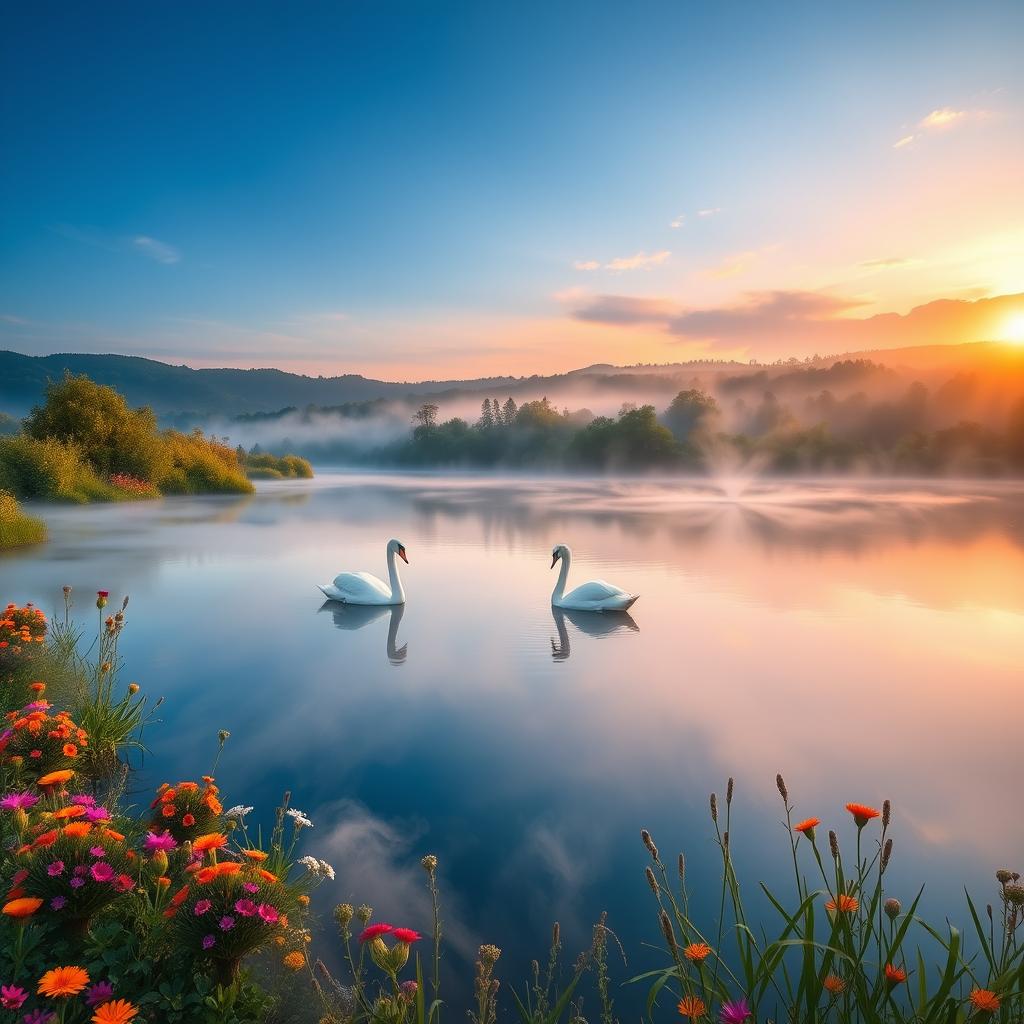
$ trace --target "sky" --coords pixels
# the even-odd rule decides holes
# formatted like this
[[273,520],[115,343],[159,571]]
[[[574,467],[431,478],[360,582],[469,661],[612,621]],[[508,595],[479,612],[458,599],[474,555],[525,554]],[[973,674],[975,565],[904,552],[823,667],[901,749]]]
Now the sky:
[[1014,0],[973,3],[553,3],[231,2],[14,4],[5,14],[0,50],[0,345],[21,352],[121,352],[196,366],[275,366],[311,374],[358,373],[399,380],[558,372],[594,362],[657,363],[702,358],[770,359],[916,344],[987,340],[1024,344],[1024,5]]

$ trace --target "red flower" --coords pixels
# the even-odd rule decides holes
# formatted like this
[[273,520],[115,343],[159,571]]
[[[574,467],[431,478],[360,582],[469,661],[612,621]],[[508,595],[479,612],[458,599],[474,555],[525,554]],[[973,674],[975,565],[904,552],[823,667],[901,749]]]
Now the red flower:
[[368,926],[359,936],[359,942],[364,943],[385,934],[393,933],[395,930],[391,925],[383,923],[379,923]]
[[406,928],[395,928],[390,931],[396,941],[408,944],[421,940],[421,934],[412,929]]
[[907,981],[907,972],[901,968],[895,967],[890,963],[886,963],[884,971],[887,983],[892,987]]
[[814,836],[814,830],[820,823],[820,819],[811,817],[793,826],[793,831],[804,834],[811,838]]
[[856,824],[858,828],[863,828],[871,819],[879,817],[880,813],[878,810],[866,805],[854,803],[847,803],[846,808],[853,816]]

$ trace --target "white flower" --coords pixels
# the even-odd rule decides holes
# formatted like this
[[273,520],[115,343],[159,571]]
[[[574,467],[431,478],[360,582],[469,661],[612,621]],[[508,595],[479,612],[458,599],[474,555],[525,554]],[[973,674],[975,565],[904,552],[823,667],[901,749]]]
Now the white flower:
[[298,860],[298,863],[304,866],[311,874],[320,874],[320,863],[315,857],[309,856],[304,856]]
[[304,813],[298,810],[289,808],[285,813],[293,819],[296,828],[307,827],[313,827],[313,823]]
[[322,860],[318,862],[321,872],[333,881],[335,878],[335,870],[330,864]]
[[247,814],[252,812],[254,808],[251,806],[236,805],[224,812],[224,817],[230,819],[234,818],[243,819]]

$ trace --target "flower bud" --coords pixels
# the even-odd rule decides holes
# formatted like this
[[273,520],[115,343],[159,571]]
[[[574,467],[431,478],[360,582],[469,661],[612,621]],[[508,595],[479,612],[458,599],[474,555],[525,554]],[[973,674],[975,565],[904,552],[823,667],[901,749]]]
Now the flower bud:
[[344,903],[336,906],[334,910],[334,917],[336,922],[343,931],[347,928],[354,915],[354,910],[351,904]]
[[128,690],[129,694],[133,695],[139,692],[139,684],[133,682],[129,683]]
[[996,878],[999,883],[1004,886],[1008,884],[1012,880],[1013,872],[1008,869],[1000,869],[996,871]]
[[884,903],[883,908],[886,915],[893,921],[899,914],[901,910],[901,905],[900,901],[894,898],[889,898]]
[[372,916],[373,911],[369,905],[363,904],[358,907],[356,911],[356,916],[364,926],[368,923]]
[[154,871],[159,875],[164,875],[168,867],[168,859],[167,854],[163,849],[158,849],[151,855],[150,862]]

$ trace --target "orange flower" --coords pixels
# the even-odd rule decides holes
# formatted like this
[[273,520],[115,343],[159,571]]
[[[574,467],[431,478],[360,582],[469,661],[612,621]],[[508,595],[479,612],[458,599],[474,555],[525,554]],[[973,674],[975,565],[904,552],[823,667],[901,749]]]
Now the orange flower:
[[209,793],[204,797],[204,802],[209,809],[213,814],[218,815],[222,813],[223,807],[219,800],[211,793]]
[[73,743],[66,743],[63,747],[63,754],[67,757],[75,758],[78,754],[78,749]]
[[1001,1003],[994,991],[976,988],[970,994],[970,1001],[977,1011],[984,1013],[995,1013],[1000,1009]]
[[91,831],[92,823],[78,821],[76,822],[71,822],[64,827],[63,831],[65,836],[74,837],[81,837],[86,835]]
[[97,1008],[92,1017],[93,1024],[128,1024],[136,1017],[138,1010],[133,1004],[126,1000],[118,999],[103,1003]]
[[190,792],[199,790],[198,784],[190,781],[188,782],[180,782],[177,788],[181,791],[188,791]]
[[169,887],[171,883],[171,879],[166,876],[160,876],[155,879],[155,883],[159,886],[164,888]]
[[810,838],[814,839],[814,830],[820,823],[820,819],[813,817],[805,820],[793,826],[793,831],[806,835]]
[[190,813],[186,813],[182,818],[182,824],[185,828],[189,828],[195,824],[195,820],[194,816]]
[[64,769],[51,772],[44,775],[37,780],[37,785],[42,786],[46,786],[60,784],[67,782],[76,774],[72,769]]
[[683,950],[684,956],[691,961],[701,963],[711,954],[712,950],[708,944],[701,942],[688,944]]
[[885,976],[888,984],[893,987],[906,981],[907,977],[906,971],[901,968],[895,967],[890,963],[885,964]]
[[847,803],[846,808],[853,816],[856,824],[858,828],[863,828],[871,819],[879,817],[880,813],[878,810],[866,805],[854,803]]
[[53,813],[53,819],[60,819],[75,818],[82,817],[86,812],[86,807],[74,804],[59,809]]
[[123,842],[125,838],[124,834],[109,828],[105,828],[104,834],[111,839],[118,842]]
[[43,682],[34,682],[30,684],[30,689],[37,693],[41,693],[45,691],[47,685]]
[[37,990],[38,994],[53,998],[68,997],[74,996],[83,990],[90,980],[87,971],[74,965],[69,967],[58,967],[45,972],[39,981]]
[[678,1004],[677,1008],[680,1015],[693,1019],[696,1019],[705,1015],[707,1009],[705,1004],[699,997],[693,996],[685,996]]
[[172,802],[175,797],[175,790],[171,788],[168,788],[163,791],[160,797],[160,802],[167,803]]
[[170,901],[170,905],[174,907],[180,906],[188,896],[190,887],[186,884],[174,894]]
[[859,901],[854,897],[844,894],[839,894],[838,901],[830,900],[826,903],[826,909],[833,912],[837,910],[840,912],[849,913],[856,912],[859,908]]
[[166,818],[173,817],[176,813],[176,807],[172,804],[165,804],[162,808],[162,816]]
[[218,833],[210,833],[205,835],[197,837],[193,842],[192,847],[195,852],[202,852],[219,849],[227,845],[228,840],[226,835]]
[[259,873],[260,877],[269,882],[274,883],[278,882],[279,880],[278,876],[264,869],[259,869]]
[[298,897],[298,902],[303,906],[308,906],[310,903],[310,897],[305,894],[300,894]]
[[843,992],[846,988],[846,982],[839,976],[830,974],[826,976],[822,983],[824,988],[833,995],[837,995]]
[[196,878],[202,884],[207,884],[217,878],[220,877],[234,874],[241,870],[241,866],[238,862],[230,861],[224,861],[217,864],[204,868],[197,873]]
[[240,851],[242,855],[251,860],[261,862],[265,861],[268,857],[266,853],[257,849],[244,849]]
[[28,897],[22,897],[13,899],[2,907],[2,913],[10,917],[17,918],[25,918],[31,916],[42,906],[43,900],[41,899]]
[[34,842],[32,846],[39,848],[47,848],[53,845],[57,839],[59,834],[56,830],[51,830],[39,835]]
[[306,962],[305,955],[300,951],[294,951],[289,953],[283,958],[282,962],[284,966],[293,971],[299,971],[305,966]]

